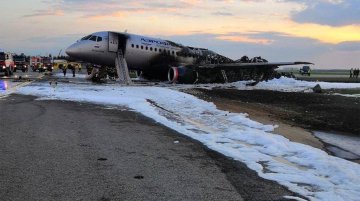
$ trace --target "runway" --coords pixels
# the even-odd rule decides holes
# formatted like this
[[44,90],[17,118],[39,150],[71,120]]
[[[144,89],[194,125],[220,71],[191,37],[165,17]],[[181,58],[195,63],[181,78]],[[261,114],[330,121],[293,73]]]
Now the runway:
[[[301,136],[303,130],[298,130],[297,136],[280,136],[276,125],[270,122],[265,122],[253,117],[251,112],[238,110],[227,107],[229,103],[245,107],[240,101],[248,102],[263,100],[265,104],[280,102],[279,111],[272,114],[280,123],[281,129],[286,124],[279,117],[283,114],[290,114],[288,118],[299,126],[308,121],[290,116],[301,111],[299,100],[306,107],[308,102],[321,101],[325,96],[317,96],[309,91],[316,83],[304,82],[288,79],[282,79],[261,83],[252,88],[241,82],[218,85],[170,85],[165,83],[149,85],[120,86],[113,82],[98,85],[84,80],[82,74],[75,77],[55,74],[55,76],[47,76],[28,85],[17,88],[15,93],[9,94],[0,99],[2,107],[0,111],[4,115],[1,120],[5,133],[1,133],[5,144],[13,145],[19,144],[26,149],[19,151],[12,147],[5,146],[4,161],[12,161],[5,175],[13,175],[9,178],[22,178],[17,171],[10,171],[20,163],[25,167],[42,167],[39,163],[34,165],[27,159],[35,157],[21,152],[34,153],[42,157],[38,161],[49,161],[37,175],[44,173],[46,178],[51,178],[47,173],[50,169],[63,174],[63,170],[69,168],[65,164],[81,162],[78,166],[71,166],[69,176],[81,179],[84,183],[74,183],[80,188],[89,184],[88,176],[81,173],[81,168],[87,168],[92,178],[100,187],[105,192],[113,192],[112,187],[103,187],[94,169],[98,169],[102,163],[112,161],[110,170],[106,169],[107,180],[117,188],[128,184],[123,183],[116,187],[118,181],[144,180],[150,177],[149,183],[139,189],[156,188],[157,198],[164,196],[167,200],[171,197],[182,200],[218,200],[221,193],[212,190],[228,191],[229,200],[282,200],[307,198],[324,199],[334,197],[351,199],[357,197],[358,179],[346,173],[359,171],[358,164],[335,157],[316,148],[324,149],[324,144],[310,143],[306,143]],[[327,90],[335,86],[339,88],[346,86],[357,90],[358,84],[319,83]],[[125,191],[103,197],[117,200],[123,195],[136,196]],[[313,120],[323,109],[321,104],[306,112],[314,113]],[[147,197],[152,190],[146,192],[145,197],[135,197],[136,200],[155,200],[155,197]],[[328,110],[321,125],[326,124],[334,111]],[[69,185],[58,176],[61,183],[49,184],[67,190],[62,184]],[[289,108],[292,104],[300,109],[295,111],[285,111],[280,107]],[[13,190],[14,180],[2,185]],[[188,145],[189,150],[173,149],[179,146]],[[204,91],[196,92],[200,89],[210,91],[205,97],[201,95]],[[342,179],[340,184],[333,183],[340,175]],[[33,138],[27,139],[25,133],[30,133]],[[335,99],[347,99],[330,94]],[[92,194],[90,198],[99,197],[99,194]],[[30,169],[25,175],[30,175],[34,170]],[[185,190],[188,185],[195,191]],[[34,97],[25,95],[34,95],[40,98],[36,101]],[[292,127],[290,124],[285,130],[291,131]],[[45,153],[41,152],[38,147],[45,148]],[[10,122],[12,126],[7,126],[3,122]],[[139,160],[141,168],[136,171]],[[92,166],[82,164],[93,164],[96,157],[96,163]],[[77,159],[69,162],[68,157]],[[314,128],[320,124],[314,121]],[[230,187],[221,188],[217,184]],[[178,189],[174,194],[171,188]],[[27,115],[31,121],[24,120]],[[249,112],[250,116],[240,112]],[[27,142],[35,146],[26,146]],[[32,111],[39,114],[33,116]],[[183,196],[190,192],[189,197]],[[253,107],[258,110],[263,107]],[[162,173],[156,175],[153,171]],[[347,100],[351,102],[355,97]],[[116,181],[111,179],[112,174]],[[262,92],[257,89],[267,90]],[[336,128],[341,128],[341,123]],[[55,157],[59,162],[54,161]]]
[[250,170],[243,165],[205,148],[200,144],[164,127],[137,113],[124,110],[111,110],[95,105],[64,101],[34,101],[35,97],[18,95],[12,95],[1,100],[0,114],[1,134],[0,158],[2,162],[0,166],[1,178],[0,197],[5,200],[244,200],[281,200],[284,195],[296,195],[275,183],[259,178],[256,173]]

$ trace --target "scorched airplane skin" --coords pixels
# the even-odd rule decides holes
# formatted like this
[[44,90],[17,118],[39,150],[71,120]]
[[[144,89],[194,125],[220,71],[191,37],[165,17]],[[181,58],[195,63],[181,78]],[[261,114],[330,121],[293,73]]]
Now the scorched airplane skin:
[[274,69],[284,65],[288,65],[311,64],[307,62],[289,62],[271,63],[259,57],[250,60],[246,57],[236,61],[230,59],[207,49],[184,46],[171,41],[154,38],[126,33],[106,31],[102,32],[97,32],[84,37],[66,49],[66,53],[73,58],[103,66],[114,67],[117,54],[120,50],[128,65],[128,69],[141,71],[143,76],[148,79],[163,80],[167,80],[178,83],[201,83],[224,82],[229,82],[241,80],[254,80],[258,81],[271,79],[274,75]]

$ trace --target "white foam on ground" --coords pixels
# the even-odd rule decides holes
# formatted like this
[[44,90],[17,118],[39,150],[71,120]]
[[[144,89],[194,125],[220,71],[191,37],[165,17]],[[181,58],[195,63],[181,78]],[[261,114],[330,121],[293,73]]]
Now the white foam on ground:
[[360,94],[346,94],[334,93],[334,95],[338,95],[348,97],[360,98]]
[[360,137],[356,136],[349,136],[331,133],[325,132],[316,131],[315,130],[314,135],[322,140],[327,143],[330,144],[334,145],[341,148],[342,149],[360,156]]
[[306,201],[306,200],[298,197],[290,196],[284,196],[284,198],[292,200],[301,201]]
[[[286,91],[290,91],[294,92],[301,91],[308,91],[308,90],[312,91],[312,88],[316,86],[318,84],[320,85],[322,89],[343,89],[356,88],[360,88],[360,83],[342,83],[320,82],[313,82],[297,80],[296,80],[292,78],[282,77],[279,79],[273,79],[266,82],[266,81],[261,82],[255,86],[254,87],[254,88],[259,89],[271,90]],[[233,83],[235,87],[239,88],[243,88],[246,82],[240,81],[241,82],[237,82]],[[248,87],[245,86],[246,88],[250,88]]]
[[[274,79],[267,81],[263,81],[254,86],[247,86],[245,85],[254,81],[241,81],[225,84],[201,84],[195,85],[198,88],[202,88],[211,89],[216,87],[221,88],[235,88],[241,90],[268,90],[288,92],[312,92],[312,88],[319,84],[322,89],[347,89],[360,88],[360,83],[341,83],[319,82],[315,82],[296,80],[293,78],[282,77],[279,79]],[[194,88],[194,84],[192,85],[179,85],[174,88],[180,87],[187,88]]]
[[199,141],[211,149],[244,163],[250,168],[256,171],[261,177],[275,181],[312,200],[324,200],[328,201],[335,200],[357,200],[360,196],[360,165],[346,160],[331,156],[321,150],[305,145],[290,141],[282,136],[271,133],[275,127],[271,125],[264,125],[249,119],[246,114],[231,113],[217,109],[215,105],[184,93],[164,87],[128,87],[97,85],[89,85],[83,86],[71,84],[59,84],[55,89],[45,83],[21,88],[17,93],[40,96],[44,99],[67,100],[88,102],[100,104],[107,106],[125,106],[143,114],[168,127]]
[[74,78],[71,70],[68,70],[66,74],[66,75],[65,77],[63,73],[56,73],[52,75],[52,77],[59,78],[66,78],[70,79],[79,78],[86,78],[87,74],[79,73],[78,74],[77,70]]
[[15,88],[19,85],[23,85],[25,83],[23,82],[14,82],[11,80],[0,80],[0,99],[8,96],[9,95],[14,92]]

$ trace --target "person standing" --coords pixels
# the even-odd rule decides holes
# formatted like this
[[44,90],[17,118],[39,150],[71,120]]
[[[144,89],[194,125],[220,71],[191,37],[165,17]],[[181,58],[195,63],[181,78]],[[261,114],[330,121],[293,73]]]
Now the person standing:
[[63,69],[62,67],[64,77],[66,77],[67,69],[66,65],[63,65]]
[[355,74],[356,80],[358,78],[360,69],[358,69],[360,68],[356,69],[356,76]]
[[71,69],[72,71],[73,77],[75,77],[76,67],[75,65],[71,67],[73,68]]
[[350,78],[352,78],[354,74],[354,71],[352,67],[350,70]]
[[70,62],[67,67],[68,69],[73,70],[74,67],[73,66]]
[[353,76],[351,77],[356,78],[357,76],[357,69],[355,67],[353,71]]

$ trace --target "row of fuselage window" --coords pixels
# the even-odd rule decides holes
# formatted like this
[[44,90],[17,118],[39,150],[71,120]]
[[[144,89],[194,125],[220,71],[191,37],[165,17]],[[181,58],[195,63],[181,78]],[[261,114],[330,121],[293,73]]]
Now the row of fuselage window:
[[141,45],[142,46],[138,45],[131,44],[131,47],[134,48],[145,50],[158,52],[159,50],[160,54],[162,52],[173,55],[177,55],[177,52],[164,49],[159,48],[155,48]]

